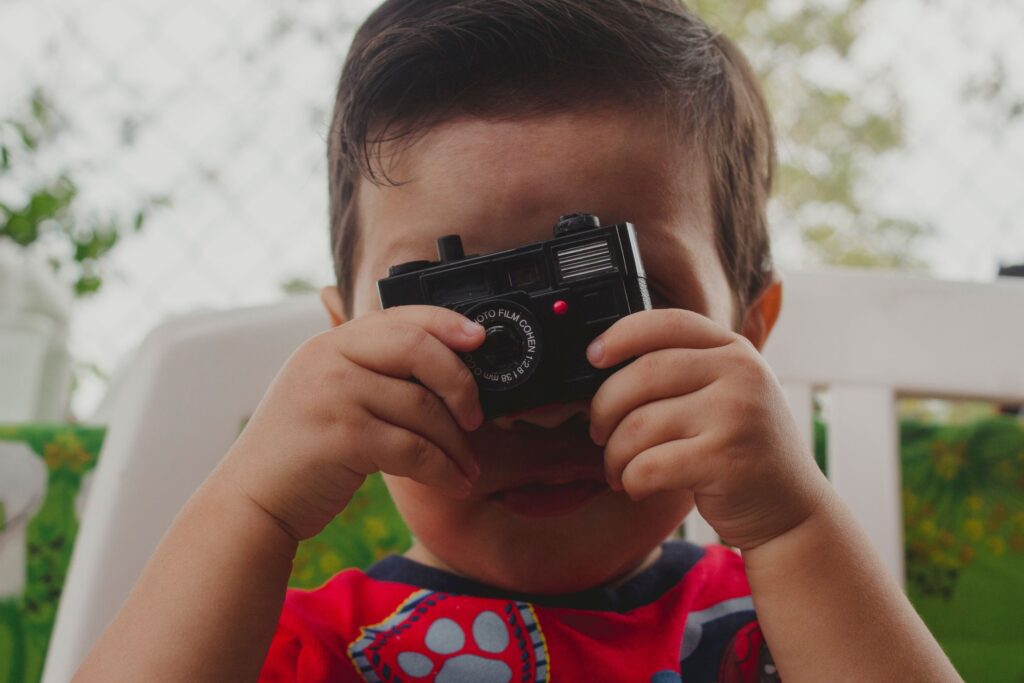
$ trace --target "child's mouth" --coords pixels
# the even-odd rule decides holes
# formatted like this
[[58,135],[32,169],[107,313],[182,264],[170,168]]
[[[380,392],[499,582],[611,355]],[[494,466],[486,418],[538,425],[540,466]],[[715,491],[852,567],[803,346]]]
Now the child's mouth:
[[497,492],[491,496],[498,503],[518,514],[529,517],[549,517],[567,514],[581,507],[590,499],[603,492],[610,490],[606,483],[589,479],[553,484],[547,484],[536,482]]

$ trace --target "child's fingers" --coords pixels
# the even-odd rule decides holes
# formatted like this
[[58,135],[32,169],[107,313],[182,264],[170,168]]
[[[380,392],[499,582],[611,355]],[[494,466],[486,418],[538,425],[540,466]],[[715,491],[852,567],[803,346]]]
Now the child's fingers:
[[461,314],[443,307],[427,305],[403,305],[382,310],[382,314],[385,320],[395,320],[421,327],[449,347],[457,351],[469,351],[475,349],[484,340],[484,328]]
[[713,464],[712,454],[714,450],[707,436],[701,435],[696,437],[676,439],[658,444],[642,451],[630,460],[621,474],[621,487],[635,502],[659,491],[676,490],[698,491],[711,477]]
[[441,399],[426,387],[407,381],[390,378],[382,378],[378,375],[375,381],[366,385],[372,388],[362,400],[364,407],[377,418],[420,435],[438,446],[446,456],[454,460],[460,471],[473,480],[479,473],[479,468],[464,433],[457,424]]
[[708,428],[706,409],[708,388],[684,396],[665,399],[645,404],[630,411],[619,423],[610,436],[604,450],[605,473],[610,486],[614,489],[621,489],[623,473],[630,463],[638,454],[659,444],[698,436]]
[[[365,328],[373,334],[348,334],[341,347],[345,356],[360,366],[378,373],[402,379],[413,377],[440,397],[465,430],[472,430],[479,426],[482,420],[477,386],[469,370],[452,349],[432,334],[430,330],[419,325],[397,321]],[[461,346],[473,348],[482,342],[484,334],[482,328],[475,342],[471,341],[471,335],[463,334]]]
[[617,321],[607,330],[592,341],[587,350],[587,356],[592,365],[599,368],[611,367],[623,361],[658,349],[683,347],[687,348],[704,349],[728,345],[736,339],[736,334],[700,314],[684,309],[655,309],[631,314]]
[[689,394],[711,384],[717,377],[718,364],[713,359],[714,350],[670,348],[646,353],[632,363],[616,372],[603,382],[590,402],[590,434],[595,444],[603,445],[619,423],[628,413],[639,406],[662,399]]
[[422,435],[394,425],[387,421],[375,419],[367,428],[375,436],[367,442],[367,448],[373,449],[373,453],[365,453],[364,457],[372,459],[382,472],[393,475],[408,477],[426,485],[442,489],[459,498],[467,497],[472,488],[472,483],[453,461],[433,442]]

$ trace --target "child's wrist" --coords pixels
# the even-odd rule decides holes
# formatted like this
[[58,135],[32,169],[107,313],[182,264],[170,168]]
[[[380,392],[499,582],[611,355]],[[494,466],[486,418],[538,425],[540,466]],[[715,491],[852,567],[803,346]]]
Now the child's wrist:
[[222,495],[239,498],[241,504],[249,507],[252,514],[271,521],[296,543],[316,535],[332,519],[345,508],[365,480],[367,476],[349,468],[339,466],[335,475],[331,477],[329,489],[325,491],[320,481],[307,481],[311,477],[303,473],[303,467],[280,470],[266,465],[271,457],[257,449],[247,440],[240,438],[233,446],[210,479],[213,484],[222,489]]
[[792,557],[805,558],[804,552],[811,548],[820,548],[843,540],[836,537],[837,531],[843,527],[842,505],[835,492],[829,484],[822,488],[810,512],[799,522],[785,531],[754,547],[743,550],[744,563],[749,574],[752,570],[756,572],[764,565],[778,568],[780,559]]
[[286,555],[290,559],[294,558],[300,540],[287,523],[275,515],[266,507],[249,494],[228,469],[222,465],[208,478],[203,487],[203,494],[217,500],[219,506],[224,506],[232,511],[231,518],[246,520],[249,533],[257,534],[261,542],[265,543],[267,548],[278,553]]
[[784,502],[780,499],[776,505],[765,512],[757,524],[742,538],[733,539],[724,535],[722,537],[743,552],[744,558],[770,555],[777,548],[790,545],[795,539],[815,534],[818,529],[828,525],[826,520],[836,513],[835,504],[837,500],[834,488],[819,471],[815,471],[816,476],[808,477],[788,490]]

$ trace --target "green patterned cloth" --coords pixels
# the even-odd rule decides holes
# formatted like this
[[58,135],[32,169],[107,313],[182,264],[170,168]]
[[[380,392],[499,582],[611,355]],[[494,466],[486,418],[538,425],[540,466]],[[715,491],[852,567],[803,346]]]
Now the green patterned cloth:
[[[900,426],[909,597],[967,681],[1024,683],[1024,428],[1021,421],[1007,416],[963,426],[937,426],[908,421]],[[79,494],[95,464],[104,434],[103,428],[51,425],[0,427],[0,453],[37,458],[34,464],[46,486],[29,520],[22,515],[26,496],[17,497],[19,510],[12,509],[4,495],[14,489],[4,484],[5,470],[16,458],[0,459],[0,540],[7,541],[24,532],[24,585],[17,595],[0,596],[0,683],[34,683],[38,682],[78,522]],[[386,554],[403,551],[410,543],[409,533],[394,507],[379,476],[371,476],[347,508],[320,535],[301,544],[290,581],[293,587],[316,587],[344,567],[365,567]],[[827,462],[825,428],[819,424],[815,429],[816,455],[823,466]]]
[[[40,679],[43,662],[74,539],[78,529],[76,502],[84,478],[95,466],[104,431],[100,428],[56,426],[33,426],[29,427],[0,427],[0,438],[6,447],[0,454],[0,478],[25,474],[25,467],[12,467],[13,460],[25,454],[35,454],[45,467],[45,494],[31,519],[23,521],[15,510],[7,510],[6,500],[0,503],[5,509],[5,524],[0,532],[8,542],[0,547],[4,553],[21,550],[10,547],[17,525],[24,528],[25,581],[20,595],[0,595],[0,683],[34,683]],[[27,448],[14,448],[21,443]],[[8,586],[9,580],[0,583]]]

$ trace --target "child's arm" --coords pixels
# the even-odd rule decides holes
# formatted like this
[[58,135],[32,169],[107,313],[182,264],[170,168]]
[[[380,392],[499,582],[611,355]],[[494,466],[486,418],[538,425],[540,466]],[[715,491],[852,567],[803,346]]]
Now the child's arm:
[[925,682],[962,681],[872,547],[868,539],[842,502],[833,493],[817,512],[799,526],[774,539],[748,551],[743,556],[759,622],[784,681],[876,681]]
[[297,543],[275,520],[238,490],[219,470],[195,493],[161,542],[123,606],[74,678],[75,683],[135,681],[254,681],[258,676],[280,613]]
[[665,308],[627,316],[605,331],[587,352],[596,367],[610,367],[633,356],[638,358],[604,382],[591,402],[591,434],[596,444],[605,444],[606,469],[612,488],[623,488],[635,501],[663,490],[692,490],[699,511],[724,540],[742,549],[757,615],[781,677],[787,683],[831,681],[941,682],[961,680],[821,472],[802,441],[775,377],[750,341],[694,312]]
[[76,683],[130,681],[188,681],[192,683],[256,680],[261,668],[278,620],[298,541],[316,534],[344,507],[369,473],[380,470],[465,496],[479,471],[462,429],[473,430],[482,422],[476,383],[454,351],[471,351],[484,340],[483,328],[441,307],[407,306],[369,314],[312,338],[288,360],[228,455],[189,501],[157,549],[128,598],[75,677]]

